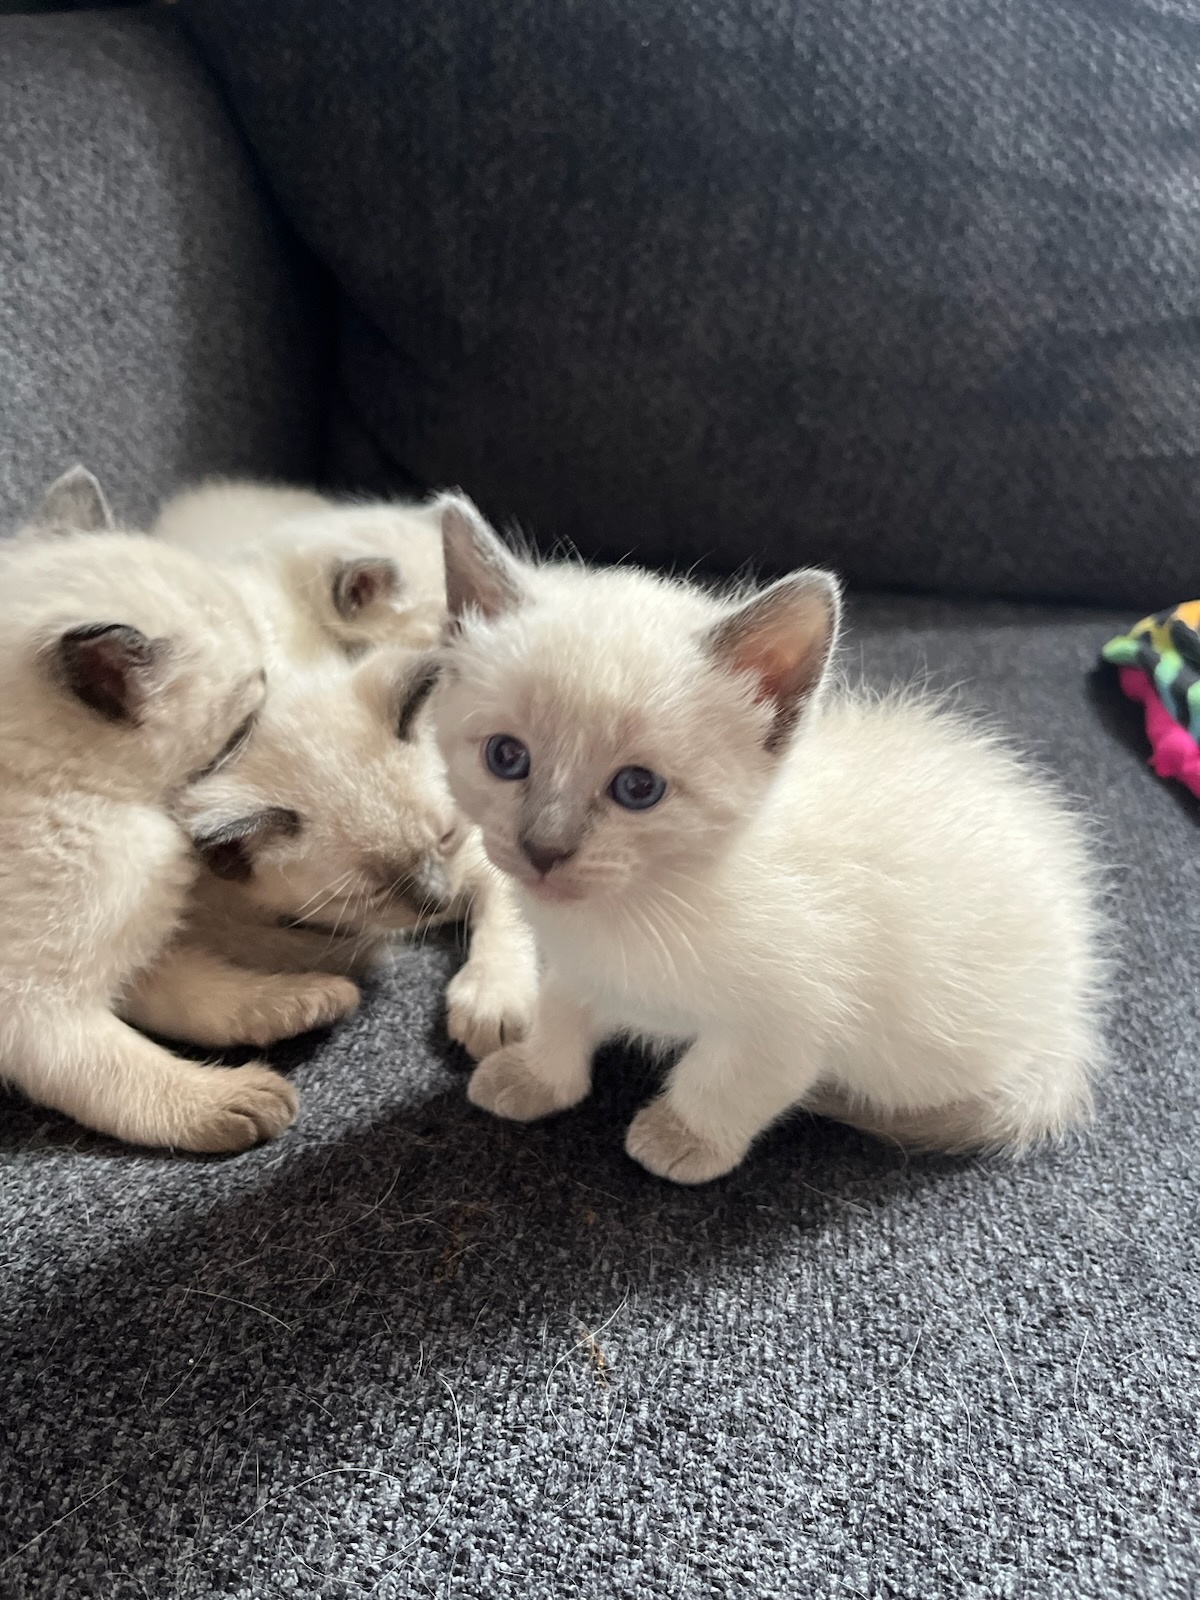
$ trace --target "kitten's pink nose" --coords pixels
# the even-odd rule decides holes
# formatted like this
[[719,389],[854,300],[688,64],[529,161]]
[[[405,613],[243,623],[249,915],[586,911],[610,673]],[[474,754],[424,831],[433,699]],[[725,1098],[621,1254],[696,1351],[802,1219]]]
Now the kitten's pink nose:
[[544,845],[529,839],[521,839],[521,848],[526,857],[538,872],[543,876],[547,875],[556,864],[568,860],[576,853],[575,848],[564,848],[548,844]]

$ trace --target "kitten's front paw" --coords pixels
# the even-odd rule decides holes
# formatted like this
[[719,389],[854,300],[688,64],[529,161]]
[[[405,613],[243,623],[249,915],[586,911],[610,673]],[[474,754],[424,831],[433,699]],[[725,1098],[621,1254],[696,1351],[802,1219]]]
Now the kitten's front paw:
[[739,1164],[743,1154],[716,1145],[691,1129],[676,1115],[665,1094],[651,1102],[638,1113],[629,1127],[625,1146],[627,1154],[654,1175],[681,1184],[700,1184],[723,1176]]
[[484,963],[468,960],[447,986],[448,1036],[463,1046],[478,1062],[504,1047],[524,1040],[531,1026],[536,1003],[536,994],[511,975],[492,972]]
[[575,1093],[569,1085],[551,1083],[537,1075],[529,1064],[526,1045],[516,1044],[490,1054],[472,1073],[467,1086],[467,1097],[473,1104],[502,1118],[523,1122],[532,1121],[568,1109],[584,1097],[587,1088]]
[[339,975],[315,972],[295,975],[282,974],[273,977],[271,988],[263,992],[246,1010],[236,1031],[238,1042],[264,1047],[280,1040],[292,1038],[315,1029],[327,1027],[355,1012],[361,998],[359,989],[352,981]]
[[275,1137],[294,1121],[300,1100],[296,1090],[287,1079],[264,1065],[252,1064],[238,1068],[197,1068],[204,1077],[193,1080],[202,1088],[192,1114],[172,1141],[177,1147],[205,1153],[240,1152],[263,1140]]

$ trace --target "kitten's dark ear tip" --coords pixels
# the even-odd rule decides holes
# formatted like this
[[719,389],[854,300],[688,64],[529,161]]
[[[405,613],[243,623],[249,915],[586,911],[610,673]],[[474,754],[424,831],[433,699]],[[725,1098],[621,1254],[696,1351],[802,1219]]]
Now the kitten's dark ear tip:
[[395,562],[383,555],[339,561],[335,566],[332,588],[333,603],[338,614],[349,621],[376,603],[397,593],[401,586],[401,574]]
[[251,857],[243,842],[239,840],[220,841],[197,841],[197,848],[210,871],[218,878],[224,881],[236,882],[247,881],[251,876],[253,870]]
[[169,640],[150,638],[134,626],[118,623],[89,623],[68,630],[58,639],[57,654],[59,669],[66,687],[84,704],[110,721],[138,725],[146,702],[159,681],[170,652]]
[[436,686],[443,667],[438,657],[432,653],[418,661],[416,668],[408,673],[404,681],[396,723],[396,734],[399,739],[410,739],[413,735],[418,715]]
[[283,807],[266,807],[252,813],[212,826],[208,826],[193,834],[193,844],[211,872],[224,881],[245,882],[252,876],[256,854],[272,838],[293,837],[301,831],[302,819],[296,811]]

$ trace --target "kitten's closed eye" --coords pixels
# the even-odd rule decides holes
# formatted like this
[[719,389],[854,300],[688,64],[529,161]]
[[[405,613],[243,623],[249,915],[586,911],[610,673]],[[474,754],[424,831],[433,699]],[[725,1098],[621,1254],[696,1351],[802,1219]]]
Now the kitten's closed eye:
[[191,782],[197,782],[210,776],[232,761],[246,746],[254,729],[258,713],[254,712],[245,717],[238,725],[212,760],[203,768],[192,775]]
[[396,728],[397,736],[404,741],[413,737],[415,720],[435,686],[439,676],[439,663],[434,659],[430,659],[419,666],[406,685],[397,716]]
[[650,809],[661,801],[667,790],[666,779],[646,767],[630,766],[619,770],[610,782],[608,791],[612,799],[624,809],[642,811]]
[[523,779],[529,775],[531,762],[528,748],[514,736],[502,733],[490,736],[484,747],[484,755],[487,766],[493,775],[503,780],[512,781]]

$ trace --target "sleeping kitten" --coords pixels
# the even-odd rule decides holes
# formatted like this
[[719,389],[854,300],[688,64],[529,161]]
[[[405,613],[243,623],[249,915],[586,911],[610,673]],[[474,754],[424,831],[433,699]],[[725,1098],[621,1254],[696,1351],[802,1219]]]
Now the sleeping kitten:
[[231,764],[247,739],[265,695],[260,640],[234,590],[217,574],[188,556],[129,533],[67,530],[108,525],[107,508],[77,470],[49,492],[37,526],[0,547],[0,1074],[35,1100],[127,1141],[208,1151],[236,1150],[284,1128],[295,1115],[296,1095],[288,1081],[260,1064],[220,1071],[178,1059],[119,1020],[113,1009],[174,932],[196,869],[190,842],[169,811],[193,776]]
[[791,1108],[812,1105],[901,1140],[934,1148],[1017,1147],[1063,1130],[1087,1112],[1089,1074],[1101,1061],[1093,879],[1079,825],[1053,791],[994,740],[912,695],[881,700],[824,691],[840,620],[837,582],[824,571],[799,571],[744,601],[726,601],[638,570],[527,565],[511,555],[471,507],[448,506],[444,526],[448,600],[457,627],[434,708],[453,793],[498,867],[513,876],[545,964],[539,1010],[529,1037],[486,1058],[470,1079],[469,1098],[498,1115],[524,1121],[572,1106],[589,1092],[592,1050],[611,1034],[688,1045],[661,1094],[634,1118],[625,1148],[655,1175],[696,1183],[731,1171],[763,1130]]
[[[333,655],[323,663],[272,671],[272,693],[257,726],[254,741],[238,764],[199,781],[181,798],[180,813],[208,867],[195,884],[183,935],[143,988],[133,991],[126,1014],[148,1027],[215,1047],[280,1038],[281,1008],[259,1000],[289,990],[295,998],[291,1033],[353,1010],[359,992],[348,979],[387,963],[389,933],[470,918],[470,955],[447,991],[449,1034],[478,1057],[523,1034],[533,1011],[537,960],[530,935],[515,913],[510,892],[456,812],[425,708],[437,665],[425,653],[382,648],[353,665]],[[212,1012],[209,996],[237,980],[244,1006]]]
[[[470,955],[447,988],[448,1033],[477,1058],[524,1034],[536,996],[536,953],[505,879],[486,861],[477,835],[460,822],[425,708],[437,666],[421,649],[379,649],[380,642],[423,646],[440,637],[445,615],[439,500],[430,507],[335,504],[307,492],[227,482],[189,491],[167,504],[158,521],[159,536],[220,559],[268,638],[272,693],[252,749],[237,771],[194,786],[187,798],[187,823],[209,868],[195,885],[186,931],[147,985],[131,994],[128,1014],[142,1025],[217,1047],[236,1041],[267,1044],[287,1017],[290,1033],[349,1012],[359,996],[349,979],[389,960],[388,934],[449,920],[470,922]],[[245,1004],[209,1015],[208,995],[239,985]],[[292,1011],[258,1002],[256,984],[265,998],[293,995]]]
[[262,607],[291,661],[320,659],[331,640],[353,657],[372,644],[389,643],[422,648],[438,644],[446,611],[440,530],[442,497],[425,504],[335,502],[311,491],[236,481],[215,481],[182,492],[164,506],[153,531],[157,537],[209,559],[234,563],[269,580],[286,594],[289,604],[282,609],[268,602]]

